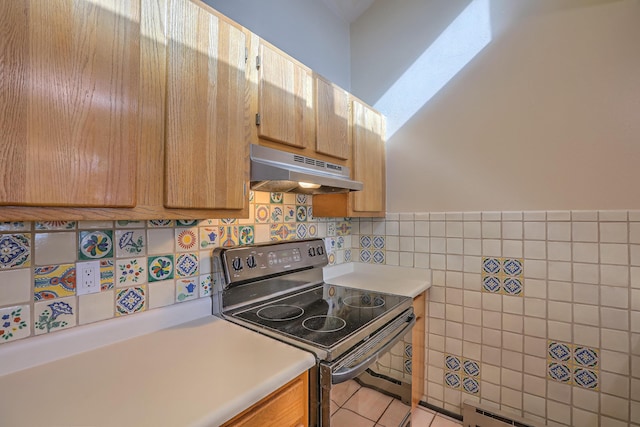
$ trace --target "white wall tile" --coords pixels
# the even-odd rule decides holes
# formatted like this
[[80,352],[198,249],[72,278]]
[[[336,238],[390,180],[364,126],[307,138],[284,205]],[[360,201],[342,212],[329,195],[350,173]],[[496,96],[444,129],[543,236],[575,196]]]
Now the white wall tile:
[[572,322],[572,304],[566,302],[548,301],[548,319],[550,320],[564,322]]
[[482,222],[482,237],[485,239],[497,239],[501,238],[501,222]]
[[599,304],[599,286],[587,284],[578,283],[574,283],[573,290],[573,301],[577,303],[594,304]]
[[415,250],[416,252],[427,253],[430,251],[430,239],[427,237],[415,237],[414,242],[415,246]]
[[467,273],[475,273],[480,274],[481,268],[482,258],[478,256],[463,256],[463,270]]
[[546,397],[546,379],[530,375],[524,373],[524,384],[523,391],[527,393],[533,394],[542,397]]
[[3,271],[0,271],[0,305],[9,305],[30,302],[33,298],[31,276],[31,268],[19,269]]
[[[504,349],[502,351],[502,364],[503,370],[511,370],[518,373],[518,377],[522,380],[523,363],[523,353]],[[521,390],[521,386],[517,388]]]
[[502,333],[503,339],[503,348],[511,351],[523,353],[523,346],[524,338],[522,334],[519,334],[505,331]]
[[625,222],[620,222],[602,223],[602,221],[599,225],[600,233],[600,242],[613,243],[628,243],[628,224]]
[[[524,270],[524,278],[543,279],[547,279],[547,262],[543,260],[535,260],[525,259],[524,262],[525,267]],[[526,291],[526,284],[525,286],[525,293]]]
[[599,259],[599,248],[598,244],[594,243],[573,243],[572,247],[573,251],[572,253],[573,261],[577,262],[592,263],[598,263]]
[[446,241],[446,253],[451,254],[458,254],[460,255],[464,253],[463,250],[463,239],[459,238],[447,238]]
[[598,231],[599,231],[597,222],[572,222],[572,240],[576,242],[598,242]]
[[405,236],[401,236],[399,241],[400,245],[400,251],[403,252],[413,252],[415,248],[414,243],[414,238],[412,237]]
[[546,222],[532,222],[526,221],[528,222],[524,222],[524,239],[531,240],[546,240]]
[[598,212],[596,211],[571,211],[571,220],[574,221],[597,221],[598,219]]
[[481,212],[463,212],[463,220],[466,221],[480,221],[481,219]]
[[533,259],[540,259],[538,260],[546,259],[546,242],[544,241],[524,240],[524,258]]
[[446,223],[443,221],[431,221],[430,224],[430,234],[431,236],[440,237],[446,237]]
[[[600,409],[602,414],[621,419],[627,421],[629,420],[629,400],[601,393],[600,398]],[[610,424],[602,424],[608,426],[612,424]]]
[[502,256],[506,257],[517,258],[523,258],[523,244],[522,240],[503,240]]
[[430,266],[429,262],[430,258],[428,254],[426,253],[415,253],[414,256],[414,266],[415,268],[426,269],[430,268]]
[[630,388],[630,381],[629,377],[608,372],[600,372],[599,383],[601,392],[611,394],[623,398],[629,398]]
[[546,280],[542,280],[527,278],[525,281],[525,286],[524,293],[525,297],[540,298],[547,298],[547,284]]
[[518,222],[512,221],[514,222],[508,222],[510,221],[504,222],[503,220],[502,225],[502,239],[523,239],[523,223],[518,221]]
[[604,244],[600,244],[600,262],[604,264],[629,265],[629,246],[625,244],[610,244],[606,243]]
[[603,306],[622,308],[629,308],[629,290],[626,288],[618,287],[600,286],[600,301]]
[[467,239],[465,238],[463,242],[463,248],[464,254],[469,255],[474,255],[478,256],[482,254],[482,240],[478,239]]
[[169,254],[174,252],[175,240],[175,235],[174,228],[161,228],[157,229],[151,229],[147,230],[147,254],[152,255]]
[[524,331],[525,335],[541,338],[546,338],[547,334],[546,325],[546,320],[537,318],[525,317],[524,320]]
[[520,411],[512,410],[510,412],[510,408],[515,408],[519,410],[522,408],[522,394],[520,391],[507,389],[509,388],[502,387],[501,402],[503,406],[501,407],[502,411],[514,413],[516,415],[521,415]]
[[446,229],[445,233],[447,237],[457,237],[462,238],[463,236],[463,223],[459,221],[447,221],[446,224]]
[[540,377],[545,377],[547,370],[547,363],[545,358],[536,357],[526,354],[524,356],[524,372],[528,374],[534,375]]
[[492,257],[502,257],[502,249],[501,240],[497,240],[483,239],[482,242],[482,255]]
[[413,253],[411,252],[400,252],[400,266],[407,267],[414,267],[413,262]]
[[427,221],[416,221],[414,226],[415,228],[415,234],[416,236],[427,237],[430,235],[430,223]]
[[501,212],[494,212],[484,211],[486,212],[482,212],[482,220],[485,221],[500,221],[501,219]]
[[588,284],[598,284],[600,279],[600,269],[598,264],[593,264],[573,263],[573,281]]
[[604,285],[619,286],[629,286],[629,268],[626,266],[622,266],[606,265],[600,264],[600,283]]
[[565,301],[570,302],[572,299],[572,284],[568,282],[548,281],[548,298],[552,300],[561,301]]
[[[75,232],[53,232],[51,233],[35,233],[33,252],[36,265],[47,265],[76,262],[77,257],[77,245]],[[171,228],[171,242],[173,242],[173,231]]]
[[553,340],[565,342],[571,342],[572,338],[572,327],[571,323],[558,322],[554,321],[547,321],[548,333],[548,338]]
[[415,234],[414,224],[413,220],[409,221],[403,220],[401,220],[399,226],[399,232],[400,236],[409,236],[413,237]]
[[[602,349],[623,352],[629,352],[629,332],[609,329],[604,329],[604,327],[601,331],[601,345]],[[603,322],[604,318],[600,321]]]
[[522,297],[517,296],[503,295],[503,312],[506,313],[520,315],[524,314],[523,299]]
[[572,408],[572,415],[573,425],[585,427],[599,427],[599,419],[598,414],[591,412],[586,411],[576,408]]
[[[88,294],[79,296],[78,324],[82,325],[98,321],[112,318],[114,316],[115,298],[114,290],[110,290],[92,294]],[[175,292],[172,287],[172,304],[174,301]]]
[[501,368],[501,381],[502,385],[516,390],[521,390],[522,388],[523,375],[522,372],[504,368]]
[[570,404],[572,399],[572,386],[558,382],[548,379],[547,384],[547,397],[556,401],[564,403]]
[[550,221],[569,221],[571,218],[571,212],[569,211],[548,211],[547,214],[547,220]]
[[629,331],[629,314],[628,310],[617,309],[615,308],[601,307],[600,309],[601,327],[606,328],[615,329]]
[[599,326],[599,310],[598,306],[594,305],[574,304],[573,307],[573,320],[575,323],[594,326]]
[[628,211],[610,211],[601,210],[599,213],[599,221],[627,221],[628,217]]
[[543,417],[546,415],[546,402],[544,398],[540,397],[530,394],[525,393],[523,396],[523,410]]
[[543,318],[547,318],[547,304],[546,300],[542,299],[528,298],[524,298],[524,315],[529,316]]
[[575,344],[587,346],[591,347],[596,348],[600,347],[600,328],[596,327],[581,325],[574,324],[573,329],[573,343]]
[[[502,332],[497,329],[492,329],[485,327],[482,330],[482,338],[483,344],[494,347],[502,347]],[[484,370],[483,373],[484,376]]]
[[579,387],[575,387],[573,391],[573,405],[585,409],[597,409],[599,405],[599,393],[596,391],[586,389]]
[[631,243],[640,244],[640,222],[633,222],[629,224],[629,242]]
[[547,236],[548,240],[557,241],[571,241],[571,223],[567,222],[548,222],[547,225]]
[[441,254],[445,254],[446,252],[446,240],[445,238],[437,237],[431,237],[430,240],[430,249],[431,253]]
[[482,237],[481,228],[481,222],[475,221],[469,221],[463,223],[463,234],[464,238],[472,238],[476,239]]

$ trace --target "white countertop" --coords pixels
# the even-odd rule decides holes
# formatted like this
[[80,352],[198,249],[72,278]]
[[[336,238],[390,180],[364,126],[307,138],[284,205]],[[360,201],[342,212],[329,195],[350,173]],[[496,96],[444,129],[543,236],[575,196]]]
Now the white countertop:
[[430,287],[430,270],[395,266],[358,263],[349,263],[325,267],[323,273],[325,282],[327,283],[380,292],[402,295],[411,297],[415,297]]
[[78,354],[0,377],[0,425],[16,427],[23,426],[217,426],[249,407],[314,365],[315,361],[313,355],[213,316],[208,316],[166,329]]

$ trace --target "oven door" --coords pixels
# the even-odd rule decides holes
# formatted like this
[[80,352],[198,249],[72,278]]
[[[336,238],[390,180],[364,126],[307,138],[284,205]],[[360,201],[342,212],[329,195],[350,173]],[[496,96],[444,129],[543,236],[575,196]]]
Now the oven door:
[[374,424],[378,423],[387,426],[408,426],[410,422],[411,396],[411,330],[416,321],[412,309],[408,309],[400,316],[353,349],[333,362],[320,362],[319,418],[318,425],[325,427],[350,427],[358,424],[356,420],[363,421],[361,417]]

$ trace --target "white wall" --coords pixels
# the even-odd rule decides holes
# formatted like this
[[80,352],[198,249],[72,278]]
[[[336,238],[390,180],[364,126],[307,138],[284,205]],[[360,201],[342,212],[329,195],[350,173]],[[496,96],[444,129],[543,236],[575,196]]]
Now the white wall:
[[[388,212],[512,210],[599,209],[639,209],[640,202],[640,2],[636,0],[454,0],[378,0],[351,26],[352,92],[373,106],[429,45],[437,46],[440,34],[471,4],[488,9],[491,42],[389,138],[387,152]],[[438,55],[434,55],[436,67],[459,54],[475,40],[462,37]],[[443,77],[426,65],[411,88],[400,94],[412,99],[424,83]],[[381,111],[392,117],[396,111]],[[400,107],[407,103],[400,97]]]
[[290,55],[325,77],[347,90],[350,90],[350,43],[349,26],[332,12],[321,0],[203,0],[208,4]]

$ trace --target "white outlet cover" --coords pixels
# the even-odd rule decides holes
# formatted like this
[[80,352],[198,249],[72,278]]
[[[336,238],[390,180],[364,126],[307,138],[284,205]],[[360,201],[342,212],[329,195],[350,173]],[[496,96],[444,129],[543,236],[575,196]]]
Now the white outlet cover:
[[76,294],[81,295],[100,292],[101,289],[100,284],[100,261],[87,261],[85,262],[80,262],[76,263]]

